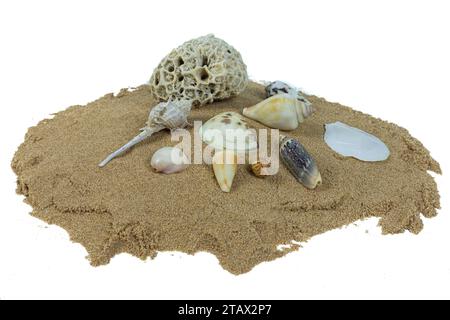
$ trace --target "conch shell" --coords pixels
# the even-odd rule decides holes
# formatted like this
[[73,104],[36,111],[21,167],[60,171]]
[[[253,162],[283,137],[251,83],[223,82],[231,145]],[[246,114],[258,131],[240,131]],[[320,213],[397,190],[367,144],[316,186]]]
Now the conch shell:
[[103,167],[116,157],[122,154],[135,145],[141,142],[152,135],[154,133],[166,129],[175,130],[173,129],[183,128],[189,125],[187,119],[192,107],[192,101],[188,100],[180,100],[176,101],[171,101],[159,103],[150,111],[148,120],[145,127],[141,129],[141,133],[117,150],[105,158],[98,166]]
[[231,190],[232,183],[237,171],[237,157],[234,151],[225,149],[220,151],[216,152],[212,160],[212,164],[214,173],[219,186],[223,192],[230,192]]
[[273,96],[260,102],[252,107],[244,108],[243,112],[244,116],[260,122],[269,127],[286,131],[294,130],[298,127],[299,123],[303,122],[305,118],[309,116],[311,112],[309,108],[307,108],[305,103],[296,99],[296,98],[289,94],[282,93]]
[[299,141],[292,138],[286,137],[283,136],[280,145],[280,157],[293,176],[302,184],[309,189],[314,189],[323,182],[321,176],[315,161]]

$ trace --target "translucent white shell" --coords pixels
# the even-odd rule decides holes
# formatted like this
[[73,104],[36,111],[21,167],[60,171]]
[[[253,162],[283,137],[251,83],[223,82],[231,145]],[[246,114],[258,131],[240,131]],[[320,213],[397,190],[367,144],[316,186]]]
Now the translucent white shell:
[[199,130],[199,133],[203,141],[216,149],[225,149],[237,151],[246,151],[255,150],[257,147],[257,139],[256,132],[250,129],[244,117],[237,113],[233,112],[224,112],[215,116],[202,125]]
[[187,157],[181,149],[173,147],[164,147],[157,150],[153,155],[151,159],[151,165],[157,173],[158,172],[169,174],[179,172],[187,168],[189,161]]
[[379,138],[360,129],[353,127],[341,122],[336,122],[325,125],[325,131],[324,140],[331,149],[343,156],[356,158],[363,161],[383,161],[389,158],[390,152],[388,148]]

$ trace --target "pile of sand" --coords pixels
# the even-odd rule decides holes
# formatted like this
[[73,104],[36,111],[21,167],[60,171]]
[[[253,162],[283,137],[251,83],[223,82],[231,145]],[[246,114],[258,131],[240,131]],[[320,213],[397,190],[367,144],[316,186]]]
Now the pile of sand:
[[[277,250],[278,245],[298,241],[305,241],[313,236],[367,217],[379,217],[383,233],[398,233],[407,230],[417,234],[422,228],[421,214],[428,218],[434,216],[439,205],[437,186],[427,170],[440,173],[439,165],[420,142],[410,136],[406,130],[343,106],[314,97],[309,97],[317,111],[289,135],[298,138],[315,158],[322,174],[323,184],[316,190],[308,190],[298,183],[283,165],[277,175],[263,179],[252,176],[244,166],[240,167],[234,182],[232,192],[228,194],[221,192],[217,185],[211,167],[204,165],[193,165],[179,174],[165,175],[153,173],[149,165],[149,160],[154,151],[163,146],[173,145],[167,131],[160,132],[103,168],[96,166],[104,157],[134,136],[146,121],[150,108],[156,104],[145,85],[133,92],[123,91],[116,96],[110,94],[85,106],[73,106],[30,129],[11,164],[18,177],[18,191],[33,208],[33,215],[49,223],[59,225],[68,231],[73,241],[81,243],[87,249],[92,266],[107,264],[116,253],[127,252],[141,258],[155,257],[158,251],[174,250],[193,254],[200,251],[213,252],[225,269],[236,274],[247,272],[259,263],[280,257],[299,247],[295,245],[284,251]],[[369,163],[339,156],[326,146],[323,140],[324,123],[341,121],[369,132],[381,138],[390,147],[391,155],[387,162]],[[190,120],[206,120],[218,113],[232,110],[237,112],[264,99],[264,88],[252,82],[245,92],[235,98],[193,110]],[[257,122],[248,121],[259,129]]]

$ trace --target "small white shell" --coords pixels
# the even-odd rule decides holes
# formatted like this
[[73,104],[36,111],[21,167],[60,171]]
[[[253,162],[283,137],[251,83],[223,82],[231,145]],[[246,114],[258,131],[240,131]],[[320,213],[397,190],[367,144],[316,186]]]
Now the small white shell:
[[356,158],[363,161],[384,161],[389,157],[390,152],[387,146],[378,138],[360,129],[353,127],[341,122],[336,122],[325,125],[325,133],[324,140],[331,149],[343,156],[348,156]]
[[154,171],[169,174],[179,172],[187,168],[189,161],[186,155],[182,151],[181,149],[173,147],[164,147],[157,150],[153,155],[151,159],[151,166],[156,170]]
[[205,143],[219,150],[224,149],[233,150],[238,152],[241,151],[246,151],[255,150],[257,147],[257,139],[256,132],[251,130],[250,129],[247,124],[246,119],[236,112],[224,112],[215,116],[202,125],[199,130],[199,133]]

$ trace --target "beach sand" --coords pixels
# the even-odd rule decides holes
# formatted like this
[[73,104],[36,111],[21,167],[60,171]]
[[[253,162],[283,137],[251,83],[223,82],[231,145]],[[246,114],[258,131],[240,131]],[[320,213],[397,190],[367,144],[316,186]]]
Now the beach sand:
[[[292,240],[304,242],[314,236],[368,217],[378,217],[383,233],[420,232],[423,227],[422,217],[434,217],[439,206],[439,195],[435,181],[426,171],[440,172],[439,164],[431,158],[424,146],[404,129],[341,105],[312,96],[308,97],[317,111],[296,129],[286,134],[298,139],[315,159],[321,172],[323,184],[315,190],[305,189],[281,164],[279,174],[262,179],[253,176],[245,166],[240,165],[230,193],[221,193],[210,165],[191,165],[183,172],[171,175],[155,174],[150,166],[151,155],[160,147],[173,145],[169,131],[161,131],[101,169],[97,165],[104,157],[136,135],[144,125],[151,107],[156,105],[147,86],[142,86],[131,92],[123,89],[118,95],[109,94],[85,106],[73,106],[29,129],[24,142],[19,148],[12,162],[12,166],[18,177],[18,191],[33,208],[32,215],[67,230],[72,240],[81,244],[86,248],[90,262],[95,266],[107,264],[115,254],[126,252],[141,258],[154,257],[161,251],[179,251],[191,254],[204,250],[215,255],[224,269],[237,275],[247,272],[259,263],[275,259],[300,248],[297,243],[282,251],[276,249],[279,244],[290,244]],[[387,161],[370,163],[340,156],[331,150],[323,141],[324,123],[341,121],[376,135],[386,143],[392,153]],[[195,109],[191,113],[190,121],[199,120],[205,121],[220,112],[229,111],[237,112],[264,99],[264,87],[251,82],[246,91],[237,97]],[[261,124],[248,120],[254,127],[261,128]]]

